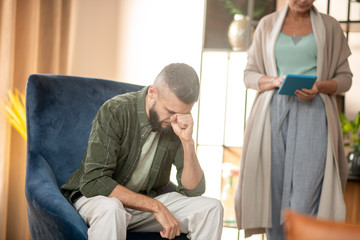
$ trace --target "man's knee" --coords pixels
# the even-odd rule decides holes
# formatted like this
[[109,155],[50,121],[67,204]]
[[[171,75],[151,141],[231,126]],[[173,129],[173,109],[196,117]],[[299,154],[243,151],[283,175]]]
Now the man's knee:
[[214,209],[213,210],[218,212],[223,213],[224,209],[222,204],[220,200],[211,198],[209,198],[207,203],[210,209]]
[[98,196],[96,200],[93,213],[89,222],[88,221],[89,227],[88,233],[89,239],[126,239],[126,229],[131,216],[124,208],[122,203],[118,199],[114,198],[110,198],[102,196]]
[[220,200],[212,198],[205,197],[201,197],[201,203],[202,207],[198,210],[203,209],[203,211],[210,213],[215,213],[220,216],[224,215],[223,214],[224,209],[222,204]]
[[125,215],[126,211],[123,206],[123,204],[117,199],[116,198],[102,197],[101,202],[96,208],[97,214],[98,215],[103,215],[101,216],[107,215],[111,215],[124,213]]

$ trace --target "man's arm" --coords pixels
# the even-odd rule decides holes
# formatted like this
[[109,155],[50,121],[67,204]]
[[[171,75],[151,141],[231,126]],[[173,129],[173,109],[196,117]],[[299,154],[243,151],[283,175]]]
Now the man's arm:
[[114,197],[120,200],[125,207],[142,211],[149,212],[153,213],[155,217],[160,224],[164,228],[160,233],[161,237],[165,238],[172,239],[180,235],[180,226],[178,221],[166,207],[159,201],[146,196],[141,194],[136,193],[118,184],[114,189],[109,195],[108,197]]
[[194,189],[198,185],[201,180],[203,176],[203,172],[196,155],[195,149],[194,142],[192,138],[193,126],[194,123],[191,114],[174,114],[171,118],[171,124],[174,131],[176,135],[180,138],[184,152],[184,166],[182,172],[181,179],[181,183],[185,188],[190,189]]

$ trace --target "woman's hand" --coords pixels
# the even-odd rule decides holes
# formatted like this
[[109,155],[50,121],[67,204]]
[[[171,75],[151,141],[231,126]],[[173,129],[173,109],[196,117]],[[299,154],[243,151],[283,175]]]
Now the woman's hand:
[[285,78],[285,74],[284,76],[278,77],[266,76],[262,76],[259,80],[259,87],[260,91],[262,91],[271,90],[275,88],[279,88],[282,84],[282,83]]
[[316,97],[316,96],[319,92],[318,86],[318,82],[315,82],[312,88],[313,89],[305,89],[297,90],[295,91],[295,95],[302,100],[310,100]]
[[284,75],[285,76],[278,77],[274,77],[273,82],[274,89],[275,88],[280,88],[286,76]]

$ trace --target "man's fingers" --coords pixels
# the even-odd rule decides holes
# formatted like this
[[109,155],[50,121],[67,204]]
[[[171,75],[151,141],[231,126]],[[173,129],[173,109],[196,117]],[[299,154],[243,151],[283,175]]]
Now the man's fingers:
[[161,207],[160,211],[156,213],[154,213],[155,217],[160,224],[163,228],[163,229],[160,233],[161,237],[169,239],[173,239],[174,238],[180,234],[180,225],[178,221],[166,207],[162,205],[160,205]]
[[191,114],[176,114],[177,116],[177,120],[176,118],[177,123],[179,126],[179,127],[183,129],[188,127],[192,125],[193,124],[193,120]]
[[174,236],[179,236],[180,234],[180,229],[178,221],[174,222],[165,226],[164,228],[160,233],[160,235],[164,238],[172,239],[176,237]]

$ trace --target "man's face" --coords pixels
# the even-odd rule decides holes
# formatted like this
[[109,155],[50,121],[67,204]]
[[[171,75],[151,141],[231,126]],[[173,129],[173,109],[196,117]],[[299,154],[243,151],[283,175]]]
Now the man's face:
[[152,128],[152,131],[156,131],[160,133],[161,134],[166,134],[172,131],[171,124],[169,120],[166,120],[160,121],[160,118],[158,113],[156,110],[156,101],[151,107],[149,110],[149,121]]
[[178,99],[170,90],[162,92],[161,96],[159,97],[158,93],[154,94],[154,88],[152,88],[149,93],[151,101],[149,108],[149,121],[153,131],[157,131],[162,134],[168,133],[172,131],[171,123],[170,119],[172,115],[179,114],[187,114],[191,111],[193,104],[185,104]]

